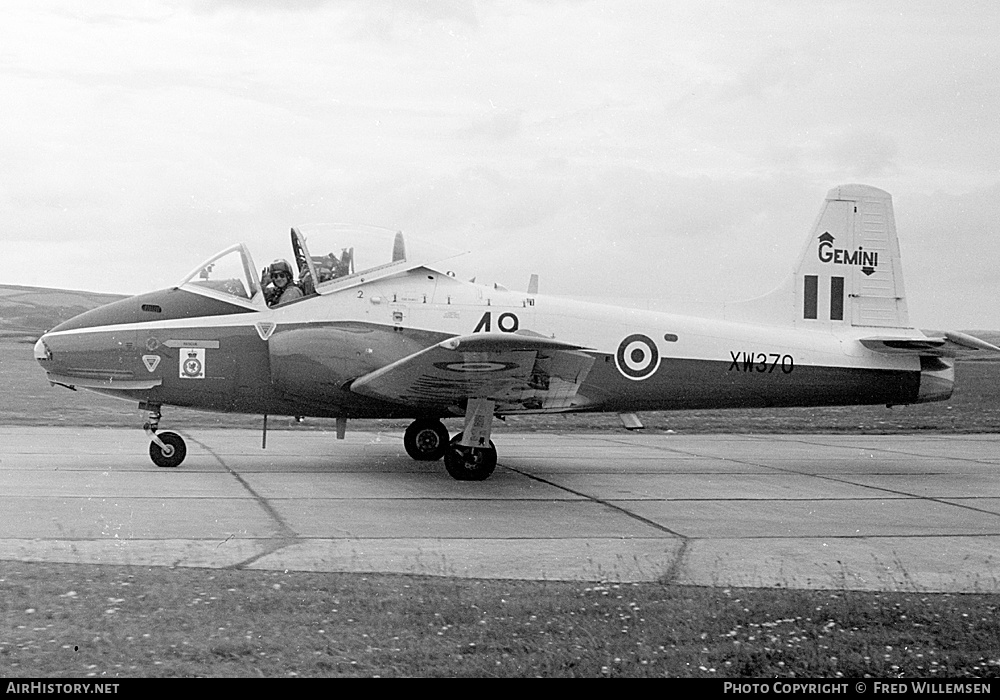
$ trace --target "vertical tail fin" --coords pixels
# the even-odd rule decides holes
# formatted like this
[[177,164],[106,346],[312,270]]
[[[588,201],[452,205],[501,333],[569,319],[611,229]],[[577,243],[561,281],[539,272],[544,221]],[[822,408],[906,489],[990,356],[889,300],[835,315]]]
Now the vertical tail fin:
[[795,271],[796,323],[842,323],[855,326],[886,327],[909,327],[899,250],[891,198],[888,193],[873,187],[861,185],[844,185],[830,190]]
[[726,304],[724,314],[728,319],[818,328],[845,326],[862,326],[880,328],[910,328],[891,198],[888,193],[871,186],[853,184],[836,187],[830,190],[793,273],[779,289],[751,301]]

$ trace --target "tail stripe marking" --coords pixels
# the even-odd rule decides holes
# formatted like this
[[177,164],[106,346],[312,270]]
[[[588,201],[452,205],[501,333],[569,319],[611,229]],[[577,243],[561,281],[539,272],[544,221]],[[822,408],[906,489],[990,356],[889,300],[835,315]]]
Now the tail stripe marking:
[[818,311],[818,275],[804,275],[804,319],[817,319]]
[[831,320],[840,321],[844,320],[844,286],[845,278],[838,276],[832,276],[831,281],[830,316]]

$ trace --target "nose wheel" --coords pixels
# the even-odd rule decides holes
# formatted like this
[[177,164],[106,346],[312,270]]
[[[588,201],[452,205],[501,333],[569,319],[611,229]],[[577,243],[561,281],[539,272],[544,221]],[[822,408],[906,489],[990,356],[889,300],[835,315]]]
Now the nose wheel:
[[170,432],[157,433],[161,413],[158,406],[150,408],[148,421],[143,426],[146,433],[151,439],[149,450],[150,457],[156,466],[163,468],[176,468],[182,463],[186,456],[186,443],[180,435]]
[[186,457],[186,444],[182,437],[172,432],[164,432],[156,435],[150,444],[149,453],[152,460],[158,467],[167,468],[174,468],[179,466]]

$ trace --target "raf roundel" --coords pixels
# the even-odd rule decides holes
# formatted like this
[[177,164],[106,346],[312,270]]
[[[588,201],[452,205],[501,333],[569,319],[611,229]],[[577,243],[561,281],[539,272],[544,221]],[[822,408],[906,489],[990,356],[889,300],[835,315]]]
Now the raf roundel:
[[652,375],[658,368],[660,361],[659,353],[653,340],[642,334],[632,334],[622,340],[617,350],[615,358],[617,367],[624,376],[633,380],[643,380]]

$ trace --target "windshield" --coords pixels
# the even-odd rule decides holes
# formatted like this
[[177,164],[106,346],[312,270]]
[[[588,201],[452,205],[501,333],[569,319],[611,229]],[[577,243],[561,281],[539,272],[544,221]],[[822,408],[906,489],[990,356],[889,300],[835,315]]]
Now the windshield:
[[243,244],[237,244],[226,249],[193,270],[180,284],[209,295],[248,303],[261,292],[250,255]]

